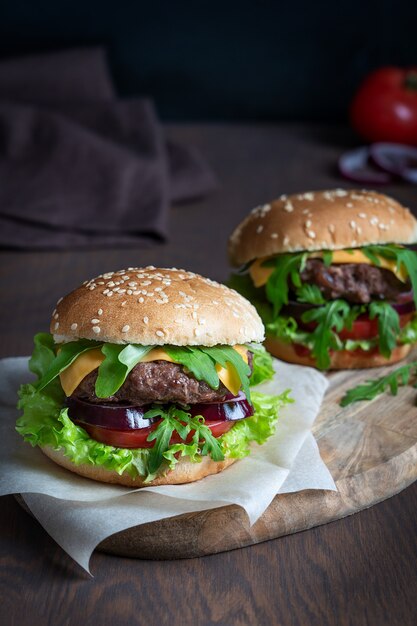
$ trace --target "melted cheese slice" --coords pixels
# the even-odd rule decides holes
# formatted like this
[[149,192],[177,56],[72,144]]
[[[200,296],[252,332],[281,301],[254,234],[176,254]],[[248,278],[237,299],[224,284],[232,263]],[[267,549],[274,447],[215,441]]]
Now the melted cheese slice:
[[105,357],[102,353],[100,348],[94,348],[83,353],[77,357],[73,363],[60,373],[60,377],[61,385],[67,397],[70,396],[80,383],[90,372],[99,367]]
[[[67,397],[72,394],[84,378],[101,364],[105,357],[102,353],[100,348],[96,348],[83,353],[67,368],[60,375],[61,385]],[[228,363],[226,369],[216,364],[216,370],[221,381],[224,385],[232,394],[236,396],[241,386],[240,378],[232,364]],[[174,362],[174,360],[165,352],[163,348],[157,347],[148,352],[139,362],[149,362],[159,360]],[[244,346],[237,345],[233,347],[241,356],[246,363],[248,362],[247,351]]]
[[[333,251],[332,264],[349,264],[356,263],[374,265],[370,259],[360,250],[354,250],[351,252],[344,250]],[[256,288],[265,285],[269,277],[273,271],[273,267],[263,267],[262,263],[271,257],[266,257],[255,260],[251,265],[248,271]],[[395,260],[387,259],[381,256],[378,256],[380,263],[379,267],[389,270],[403,283],[407,283],[408,274],[401,265],[401,270],[397,270]],[[319,251],[309,255],[309,258],[321,258],[323,253]]]

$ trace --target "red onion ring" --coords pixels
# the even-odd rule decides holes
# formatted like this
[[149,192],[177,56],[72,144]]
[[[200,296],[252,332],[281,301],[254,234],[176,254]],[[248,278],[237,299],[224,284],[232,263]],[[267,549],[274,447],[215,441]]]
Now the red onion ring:
[[383,185],[392,182],[392,175],[375,167],[370,158],[371,153],[368,147],[364,146],[346,152],[339,157],[338,166],[340,172],[346,179],[364,184],[379,185]]
[[[150,419],[143,417],[150,405],[140,406],[103,403],[95,404],[87,402],[78,398],[68,397],[67,402],[69,417],[74,421],[110,429],[127,431],[146,428],[161,419],[157,416]],[[201,415],[208,421],[236,421],[253,415],[254,411],[252,406],[242,392],[237,396],[232,396],[219,403],[201,403],[191,405],[185,410],[193,416]]]

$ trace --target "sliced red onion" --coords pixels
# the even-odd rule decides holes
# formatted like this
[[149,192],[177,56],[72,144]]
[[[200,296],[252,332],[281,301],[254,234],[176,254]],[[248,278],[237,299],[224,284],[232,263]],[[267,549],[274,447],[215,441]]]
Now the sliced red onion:
[[[161,419],[157,416],[150,419],[144,418],[144,414],[149,409],[149,405],[141,406],[130,405],[98,404],[93,404],[77,398],[71,397],[67,399],[67,404],[70,418],[78,423],[82,423],[111,429],[127,431],[147,428]],[[233,396],[220,403],[203,403],[191,405],[187,410],[192,416],[201,415],[208,421],[217,421],[221,420],[230,421],[240,420],[253,415],[254,411],[252,406],[247,400],[244,394],[240,393],[237,397]]]
[[411,313],[415,311],[415,306],[414,301],[410,301],[408,302],[392,302],[391,304],[392,308],[394,308],[399,315],[403,315]]
[[406,145],[393,143],[384,143],[375,143],[370,146],[370,157],[375,164],[385,172],[401,177],[411,183],[417,184],[417,148]]
[[339,159],[338,164],[339,171],[346,179],[364,184],[378,185],[389,184],[392,180],[392,176],[388,173],[377,169],[370,159],[370,149],[365,146],[345,152]]

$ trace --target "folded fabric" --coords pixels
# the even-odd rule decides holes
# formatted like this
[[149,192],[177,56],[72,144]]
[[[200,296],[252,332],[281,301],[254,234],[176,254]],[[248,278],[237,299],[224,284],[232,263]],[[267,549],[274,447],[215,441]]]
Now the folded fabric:
[[0,227],[0,247],[26,249],[51,249],[92,247],[114,245],[146,245],[167,238],[169,207],[171,203],[185,201],[205,194],[215,186],[215,177],[195,149],[165,141],[151,100],[144,99],[118,100],[115,95],[102,49],[86,49],[32,57],[0,63]]

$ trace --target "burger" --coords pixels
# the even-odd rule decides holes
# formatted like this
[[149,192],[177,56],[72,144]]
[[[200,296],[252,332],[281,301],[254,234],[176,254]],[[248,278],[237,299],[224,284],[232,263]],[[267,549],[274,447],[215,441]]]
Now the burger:
[[250,388],[273,376],[272,359],[259,344],[264,338],[264,327],[254,307],[239,294],[223,285],[193,273],[176,269],[160,269],[150,266],[106,273],[86,282],[59,301],[52,315],[50,333],[37,334],[29,368],[38,377],[35,383],[21,386],[19,405],[23,412],[16,425],[19,433],[56,463],[78,474],[99,481],[135,487],[187,483],[221,471],[250,452],[251,441],[261,444],[274,432],[280,406],[288,401],[287,394],[269,397]]
[[390,364],[403,359],[417,341],[417,253],[406,246],[417,242],[417,221],[408,210],[392,198],[376,192],[337,189],[289,195],[255,208],[234,231],[229,240],[229,255],[231,263],[240,269],[228,283],[253,302],[266,326],[266,347],[271,353],[285,361],[314,366],[321,369],[363,368]]

